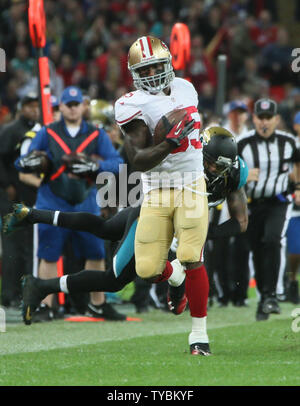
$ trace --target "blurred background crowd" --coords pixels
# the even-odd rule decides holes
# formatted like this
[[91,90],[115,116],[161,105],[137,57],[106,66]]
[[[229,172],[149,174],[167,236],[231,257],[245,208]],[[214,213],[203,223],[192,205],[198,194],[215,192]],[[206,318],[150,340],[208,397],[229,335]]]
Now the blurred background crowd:
[[[300,7],[299,0],[286,1],[258,0],[102,0],[44,0],[47,23],[47,43],[44,51],[50,60],[51,93],[59,97],[63,88],[70,85],[77,85],[93,99],[103,99],[113,103],[119,96],[132,88],[132,81],[127,66],[127,53],[130,45],[140,36],[152,34],[164,40],[169,45],[172,26],[178,21],[186,23],[190,29],[192,42],[191,60],[185,71],[176,73],[190,79],[199,93],[199,109],[209,114],[214,111],[217,79],[216,58],[219,53],[227,54],[227,100],[245,98],[250,106],[254,99],[264,96],[270,96],[278,102],[284,121],[282,125],[292,129],[292,115],[300,105],[300,75],[292,71],[292,49],[296,47],[299,35]],[[26,1],[2,0],[0,20],[0,45],[7,53],[7,73],[0,73],[0,125],[12,119],[16,112],[19,99],[37,86],[35,66],[35,53],[29,37],[26,7]]]
[[[59,98],[64,88],[71,85],[79,87],[88,98],[105,101],[111,106],[123,94],[134,89],[131,76],[127,67],[127,53],[130,46],[139,36],[152,35],[160,38],[169,46],[172,27],[178,21],[186,23],[191,33],[191,58],[184,71],[176,72],[178,76],[187,78],[194,84],[199,96],[199,110],[206,122],[212,121],[215,115],[217,79],[217,56],[223,54],[227,55],[225,118],[229,111],[230,102],[236,100],[243,101],[252,113],[254,101],[262,97],[269,97],[277,102],[281,119],[280,128],[293,133],[294,116],[300,109],[300,74],[292,70],[292,63],[295,58],[291,52],[296,48],[300,32],[300,0],[100,0],[44,0],[47,25],[47,42],[43,53],[49,58],[51,94]],[[0,47],[5,50],[7,59],[6,72],[0,74],[0,128],[15,118],[21,105],[20,101],[30,92],[37,91],[36,54],[29,36],[27,12],[27,2],[18,0],[0,0]],[[116,146],[120,143],[121,132],[117,131],[108,133]],[[247,120],[251,126],[251,114]]]

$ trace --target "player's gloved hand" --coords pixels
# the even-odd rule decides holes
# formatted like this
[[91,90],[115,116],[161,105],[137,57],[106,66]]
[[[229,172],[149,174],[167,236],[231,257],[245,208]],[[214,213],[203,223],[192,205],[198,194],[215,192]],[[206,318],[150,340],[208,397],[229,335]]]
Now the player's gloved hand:
[[169,126],[169,130],[166,136],[166,141],[170,143],[174,148],[176,148],[180,146],[182,140],[188,136],[194,129],[193,127],[195,121],[187,114],[184,118],[183,120],[176,124],[172,127],[171,125],[165,116],[163,116],[163,120],[165,121],[165,127]]
[[19,165],[23,168],[31,172],[42,172],[45,170],[48,163],[49,159],[45,151],[32,151],[32,152],[19,159]]

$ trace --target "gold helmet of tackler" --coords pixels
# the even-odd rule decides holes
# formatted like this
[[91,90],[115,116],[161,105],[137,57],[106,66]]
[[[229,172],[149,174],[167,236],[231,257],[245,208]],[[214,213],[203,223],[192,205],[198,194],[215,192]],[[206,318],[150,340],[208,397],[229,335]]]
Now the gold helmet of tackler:
[[[134,84],[137,89],[142,89],[154,93],[158,93],[168,86],[175,76],[172,65],[172,57],[168,48],[164,42],[157,38],[150,36],[144,36],[137,39],[132,45],[129,50],[128,57],[128,68],[132,75]],[[161,63],[163,67],[162,72],[152,76],[140,77],[139,68],[157,63]]]
[[109,129],[112,125],[114,122],[114,110],[113,105],[105,100],[99,99],[93,99],[90,103],[90,117],[93,124],[99,126],[100,128]]

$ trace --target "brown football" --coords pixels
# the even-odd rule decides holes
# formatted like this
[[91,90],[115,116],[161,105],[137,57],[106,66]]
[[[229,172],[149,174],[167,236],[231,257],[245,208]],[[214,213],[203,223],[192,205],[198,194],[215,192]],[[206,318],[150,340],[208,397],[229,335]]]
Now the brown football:
[[86,158],[86,155],[83,153],[78,153],[74,151],[70,152],[72,153],[66,154],[65,154],[61,157],[62,163],[66,165],[67,167],[72,165],[75,163],[79,163],[81,160]]
[[45,151],[34,150],[31,154],[32,157],[40,157],[41,161],[40,160],[40,165],[37,167],[36,172],[39,173],[47,174],[51,171],[52,165],[52,163],[50,159]]
[[[164,141],[166,136],[168,132],[167,128],[165,127],[163,119],[161,118],[158,122],[155,128],[153,138],[154,144],[157,145]],[[183,109],[176,109],[164,115],[166,116],[172,127],[183,119],[187,113],[186,109],[181,108]]]

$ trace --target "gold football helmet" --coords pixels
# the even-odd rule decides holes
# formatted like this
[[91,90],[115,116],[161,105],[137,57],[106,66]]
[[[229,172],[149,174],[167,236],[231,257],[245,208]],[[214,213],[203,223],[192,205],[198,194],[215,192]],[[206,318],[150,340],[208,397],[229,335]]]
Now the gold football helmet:
[[111,127],[114,122],[114,109],[112,104],[104,100],[98,99],[92,99],[90,105],[90,118],[93,124],[98,126],[107,130]]
[[[129,49],[128,60],[128,68],[132,75],[135,87],[139,89],[145,90],[151,93],[158,93],[168,86],[175,76],[172,65],[172,57],[168,48],[164,42],[157,38],[150,36],[144,36],[137,39]],[[151,76],[141,77],[139,73],[139,67],[160,63],[163,65],[163,72]]]

